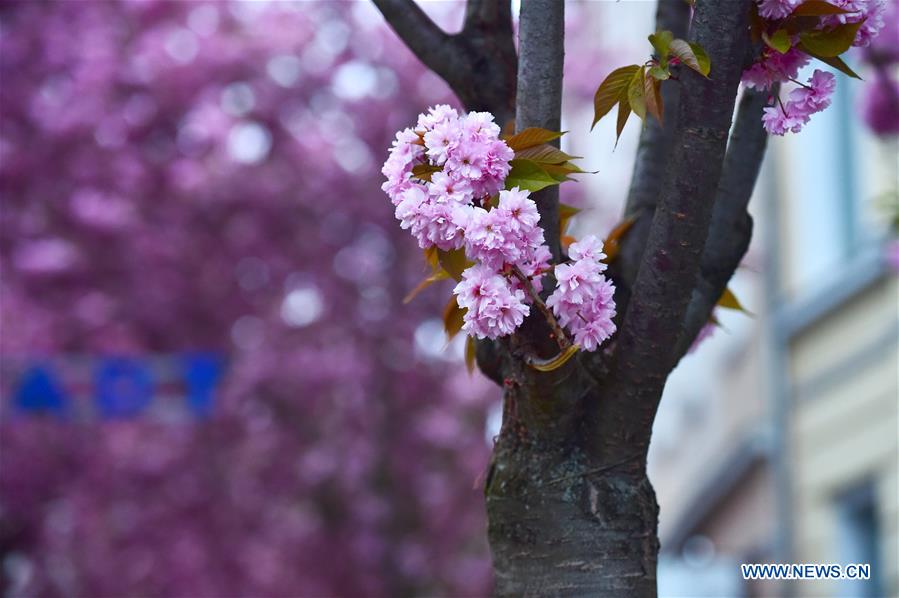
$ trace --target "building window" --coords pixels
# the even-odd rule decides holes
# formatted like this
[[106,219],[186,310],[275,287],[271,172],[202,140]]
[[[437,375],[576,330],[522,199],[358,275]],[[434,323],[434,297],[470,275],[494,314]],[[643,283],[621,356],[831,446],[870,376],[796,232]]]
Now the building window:
[[867,580],[841,580],[837,595],[842,596],[856,596],[860,598],[873,598],[882,596],[878,556],[881,533],[873,483],[867,483],[839,495],[835,501],[837,517],[837,534],[838,552],[842,565],[866,563],[871,565],[871,578]]

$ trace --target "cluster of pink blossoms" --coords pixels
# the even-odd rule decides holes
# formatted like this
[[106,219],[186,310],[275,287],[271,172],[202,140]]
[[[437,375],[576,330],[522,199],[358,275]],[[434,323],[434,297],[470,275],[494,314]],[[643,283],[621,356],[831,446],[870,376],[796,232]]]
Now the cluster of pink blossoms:
[[[764,110],[763,125],[770,134],[783,135],[788,131],[797,132],[810,120],[811,115],[824,109],[830,104],[830,99],[835,87],[835,80],[832,74],[816,70],[811,79],[804,85],[795,80],[800,69],[808,63],[810,57],[798,49],[799,36],[795,34],[791,40],[792,46],[785,54],[766,46],[759,60],[743,73],[742,80],[747,87],[758,89],[770,89],[775,83],[793,81],[801,86],[791,92],[789,101],[785,103],[779,101]],[[851,45],[866,47],[884,26],[885,0],[829,0],[830,4],[850,12],[846,14],[823,16],[817,28],[824,30],[848,23],[862,22]],[[787,18],[804,0],[758,0],[759,16],[769,21],[776,21]]]
[[806,85],[792,90],[789,95],[789,99],[785,104],[779,100],[774,106],[766,107],[762,118],[764,127],[770,134],[783,135],[788,131],[797,132],[809,121],[812,114],[822,111],[830,105],[836,82],[833,74],[816,69]]
[[573,262],[556,266],[555,273],[559,285],[547,301],[547,306],[551,308],[562,326],[566,327],[574,336],[575,343],[587,351],[592,351],[613,334],[616,329],[613,319],[616,313],[614,298],[614,285],[602,274],[607,266],[601,261],[606,257],[602,250],[602,243],[595,237],[591,235],[578,242],[572,243],[569,248],[569,254]]
[[[416,128],[399,131],[382,171],[388,179],[382,187],[392,201],[402,228],[410,230],[424,249],[435,247],[444,251],[464,249],[465,256],[475,263],[462,273],[462,279],[453,290],[459,307],[465,309],[462,331],[479,338],[495,338],[513,333],[529,313],[533,293],[541,291],[543,275],[551,270],[551,252],[545,244],[538,209],[527,190],[503,188],[514,153],[499,137],[500,130],[489,113],[460,114],[443,104],[420,116]],[[604,268],[601,243],[591,237],[571,246],[572,263],[555,267],[560,284],[549,300],[562,322],[585,350],[593,350],[614,332],[614,286],[601,274]]]
[[513,287],[507,277],[485,264],[477,264],[465,270],[462,274],[462,279],[454,289],[458,305],[467,310],[464,316],[463,331],[479,338],[495,338],[510,334],[519,327],[529,312],[526,293],[522,289]]
[[466,255],[477,263],[463,272],[463,278],[454,290],[459,306],[467,310],[464,316],[463,331],[481,338],[494,338],[510,334],[518,327],[529,312],[530,297],[523,287],[523,282],[510,274],[516,268],[527,278],[537,291],[542,287],[542,277],[550,268],[551,253],[545,244],[536,204],[529,197],[529,193],[516,188],[500,191],[498,205],[490,210],[480,207],[472,207],[467,211],[463,226],[464,247]]
[[[461,116],[447,105],[438,105],[419,117],[416,129],[408,128],[398,132],[382,172],[388,179],[382,186],[396,208],[396,215],[403,229],[409,229],[422,248],[437,247],[443,250],[457,249],[462,245],[461,231],[470,217],[468,210],[498,192],[502,187],[514,153],[505,142],[499,139],[500,129],[493,121],[493,116],[485,112],[474,112]],[[427,166],[432,170],[430,182],[413,176],[413,168],[418,165]]]

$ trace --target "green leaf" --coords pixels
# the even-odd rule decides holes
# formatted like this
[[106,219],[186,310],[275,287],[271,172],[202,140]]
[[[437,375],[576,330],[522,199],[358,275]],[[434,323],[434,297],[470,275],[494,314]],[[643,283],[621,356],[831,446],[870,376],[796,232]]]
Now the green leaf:
[[851,77],[861,80],[861,77],[850,68],[839,56],[831,57],[819,56],[809,51],[800,43],[799,48],[811,56],[838,70]]
[[552,175],[557,174],[587,173],[589,172],[594,174],[599,171],[585,171],[583,170],[573,162],[565,162],[561,164],[541,164],[541,167],[548,173]]
[[464,322],[463,318],[467,310],[466,308],[460,308],[457,302],[455,295],[452,295],[443,312],[443,320],[445,331],[450,342],[461,329]]
[[584,173],[588,172],[583,170],[572,162],[567,162],[560,164],[540,164],[540,166],[544,171],[555,179],[559,183],[571,180],[575,180],[568,176],[569,174]]
[[439,172],[443,170],[443,166],[437,166],[425,163],[414,165],[412,171],[412,175],[421,180],[430,182],[434,172]]
[[807,52],[816,56],[827,57],[835,57],[849,49],[856,36],[858,30],[865,20],[839,25],[833,29],[825,31],[810,31],[800,33],[800,39],[803,47]]
[[516,152],[515,158],[524,159],[528,159],[538,163],[547,164],[560,164],[574,159],[581,158],[580,156],[572,156],[549,144],[544,144],[535,146]]
[[532,160],[522,159],[514,159],[510,161],[511,169],[506,179],[505,184],[507,190],[517,186],[518,187],[533,192],[560,183],[538,164]]
[[670,78],[670,73],[667,67],[663,68],[657,65],[651,67],[648,72],[649,75],[656,79],[661,81],[666,80]]
[[513,135],[506,140],[507,145],[515,151],[518,151],[543,144],[561,137],[565,133],[534,127],[529,127],[520,132]]
[[628,87],[634,75],[641,68],[637,65],[629,65],[615,70],[606,77],[598,88],[594,98],[594,119],[591,128],[595,127],[595,124],[613,108],[615,104],[621,101],[622,97],[626,98]]
[[645,77],[644,82],[644,97],[647,112],[651,114],[657,119],[660,124],[663,122],[663,115],[664,109],[662,97],[660,91],[660,81],[652,77]]
[[697,72],[707,77],[710,71],[710,60],[707,54],[703,48],[697,44],[693,43],[689,43],[680,39],[674,39],[670,45],[670,53],[680,59],[683,64]]
[[628,101],[633,112],[638,115],[641,119],[645,119],[646,111],[646,106],[644,94],[644,89],[645,67],[641,67],[634,75],[628,87]]
[[669,54],[669,48],[670,44],[673,39],[673,32],[666,30],[662,30],[648,36],[649,41],[655,50],[659,60],[660,64],[665,65]]
[[466,258],[464,251],[462,248],[448,251],[438,249],[437,252],[439,262],[442,268],[454,279],[458,281],[462,278],[462,273],[470,264]]
[[791,48],[792,44],[789,33],[784,29],[778,29],[773,35],[769,36],[766,32],[762,32],[762,37],[766,44],[783,55]]
[[448,279],[449,275],[445,270],[441,269],[440,270],[421,281],[413,290],[409,292],[403,300],[403,304],[406,304],[412,301],[420,292],[434,283],[439,281]]
[[822,0],[807,0],[796,7],[792,12],[790,16],[819,16],[839,14],[846,14],[851,12]]
[[708,77],[711,66],[711,60],[704,48],[697,43],[688,43],[696,58],[699,66],[699,72],[704,76]]

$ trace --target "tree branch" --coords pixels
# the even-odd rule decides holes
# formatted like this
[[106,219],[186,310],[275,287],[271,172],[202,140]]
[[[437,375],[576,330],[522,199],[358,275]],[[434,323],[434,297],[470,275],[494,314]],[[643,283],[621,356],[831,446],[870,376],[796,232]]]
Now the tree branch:
[[546,305],[535,289],[531,281],[521,270],[518,266],[512,266],[512,274],[521,282],[534,304],[544,316],[548,325],[552,329],[554,338],[558,345],[560,350],[564,351],[571,346],[571,342],[558,322],[552,312]]
[[771,94],[777,94],[776,88],[772,91],[744,91],[730,138],[721,179],[719,184],[707,240],[702,255],[700,275],[685,317],[683,331],[674,352],[676,363],[686,353],[699,331],[708,321],[714,307],[749,247],[752,231],[752,220],[746,210],[764,157],[768,136],[762,125],[761,116]]
[[[468,111],[491,111],[500,127],[504,127],[515,117],[516,80],[518,65],[514,42],[510,0],[468,0],[465,23],[461,33],[451,36],[442,30],[411,0],[373,0],[395,32],[422,62],[446,81]],[[486,375],[498,384],[502,384],[503,352],[496,341],[482,340],[477,342],[476,356],[479,367]]]
[[453,38],[434,23],[413,0],[373,0],[385,19],[403,41],[423,64],[449,82],[457,79],[463,66],[458,58],[458,53],[453,51]]
[[[653,118],[647,118],[642,128],[623,217],[635,220],[621,242],[619,254],[610,267],[609,275],[615,280],[619,319],[623,318],[627,310],[631,288],[635,281],[647,239],[661,187],[662,176],[668,158],[672,153],[672,139],[679,111],[680,85],[674,80],[661,85],[666,116],[664,126]],[[685,0],[658,0],[656,15],[656,31],[670,30],[676,38],[687,38],[691,9]],[[673,67],[676,71],[682,67]]]
[[745,53],[749,43],[747,19],[750,0],[735,2],[698,2],[693,22],[692,39],[703,46],[711,58],[712,69],[709,80],[689,69],[681,69],[681,103],[671,146],[673,150],[662,181],[660,196],[627,311],[618,334],[614,357],[595,421],[598,430],[596,450],[604,461],[636,448],[647,450],[653,421],[667,376],[673,366],[673,352],[699,271],[702,248],[708,233]]
[[494,114],[499,125],[504,126],[514,115],[517,61],[514,44],[510,0],[471,0],[467,8],[466,24],[461,33],[451,36],[437,26],[413,0],[373,0],[397,34],[423,63],[446,81],[468,110],[488,111]]
[[[528,0],[522,3],[519,30],[519,55],[516,112],[516,130],[520,131],[530,127],[540,127],[551,130],[560,130],[563,64],[564,60],[564,3],[557,0]],[[545,240],[557,262],[561,256],[559,229],[559,186],[551,186],[532,195],[540,214],[540,225],[544,230]]]
[[488,28],[507,21],[511,22],[511,3],[503,0],[468,0],[466,7],[466,12],[463,30],[470,30],[476,28]]
[[[625,210],[625,216],[633,216],[643,208],[654,208],[657,202],[666,160],[670,154],[671,142],[677,119],[679,103],[680,86],[673,82],[662,86],[663,103],[668,116],[663,127],[655,118],[647,118],[642,130],[638,147]],[[685,38],[688,32],[690,9],[688,3],[683,0],[658,0],[656,16],[656,30],[671,30],[675,38]]]

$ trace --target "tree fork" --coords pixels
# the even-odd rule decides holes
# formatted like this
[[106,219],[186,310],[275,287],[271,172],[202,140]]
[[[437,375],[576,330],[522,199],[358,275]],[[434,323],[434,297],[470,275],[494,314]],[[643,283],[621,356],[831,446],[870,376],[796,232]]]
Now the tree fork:
[[[644,142],[636,176],[655,176],[648,186],[637,179],[628,205],[644,215],[644,233],[625,236],[625,245],[640,237],[623,305],[630,303],[615,340],[602,351],[579,355],[557,370],[541,373],[525,365],[526,355],[557,349],[544,319],[531,316],[513,338],[478,342],[476,354],[480,370],[504,388],[503,422],[485,483],[489,537],[496,576],[496,593],[501,596],[588,595],[639,597],[656,595],[657,533],[658,506],[645,470],[649,436],[663,385],[693,324],[683,326],[700,273],[725,271],[740,251],[740,244],[718,251],[728,233],[723,231],[702,251],[711,220],[740,227],[765,142],[751,126],[732,138],[733,163],[747,166],[722,178],[722,163],[743,59],[748,46],[748,0],[698,4],[691,37],[706,48],[713,63],[710,81],[684,68],[678,108],[668,126],[645,133],[661,142],[657,146]],[[447,81],[468,109],[490,109],[502,124],[515,110],[517,130],[532,126],[559,130],[564,33],[562,0],[525,0],[521,7],[519,56],[515,57],[509,3],[501,0],[469,0],[463,31],[453,37],[442,32],[409,0],[374,0],[391,25],[423,62]],[[557,260],[561,255],[558,232],[558,189],[534,193],[548,245]],[[680,34],[687,18],[685,4],[677,0],[659,0],[658,23]],[[712,207],[729,190],[733,205]],[[757,98],[751,98],[746,113],[758,110]],[[664,165],[664,174],[651,164]]]

